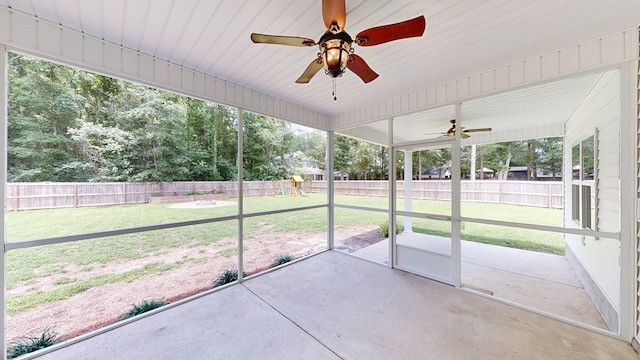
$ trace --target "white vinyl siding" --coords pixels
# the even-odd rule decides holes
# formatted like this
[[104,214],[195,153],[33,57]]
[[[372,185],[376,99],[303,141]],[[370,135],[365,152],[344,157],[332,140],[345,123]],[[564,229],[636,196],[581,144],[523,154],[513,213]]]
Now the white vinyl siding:
[[[595,135],[595,151],[596,179],[588,182],[598,187],[593,205],[596,216],[592,229],[606,232],[619,233],[621,228],[620,161],[620,76],[618,71],[610,71],[603,74],[584,100],[565,125],[565,159],[571,159],[571,148],[591,136]],[[565,235],[566,245],[575,256],[587,273],[616,311],[620,310],[620,278],[619,267],[620,241],[615,239],[598,239],[594,237],[583,237],[575,235]],[[571,161],[566,161],[564,166],[565,184],[565,226],[570,227],[578,226],[572,218],[572,177],[565,174],[572,174]]]
[[599,144],[595,152],[597,157],[598,211],[598,230],[610,232],[620,232],[620,139],[620,101],[619,97],[620,85],[618,71],[611,71],[604,74],[575,113],[566,123],[566,134],[565,139],[567,146],[566,151],[570,151],[571,147],[597,132],[596,144]]

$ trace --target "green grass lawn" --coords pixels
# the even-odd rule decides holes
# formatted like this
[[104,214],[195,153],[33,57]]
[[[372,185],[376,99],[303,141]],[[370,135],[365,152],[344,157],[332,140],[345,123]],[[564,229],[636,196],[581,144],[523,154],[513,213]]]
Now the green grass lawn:
[[[510,227],[497,226],[465,222],[462,224],[461,239],[470,241],[550,253],[564,256],[564,243],[562,234]],[[464,217],[562,227],[562,210],[503,204],[477,203],[465,203],[461,207],[461,212]],[[336,209],[336,225],[355,225],[380,224],[387,221],[387,214],[348,209]],[[413,222],[413,231],[427,234],[450,237],[451,233],[451,227],[450,222],[415,218]],[[412,212],[446,215],[451,214],[451,203],[446,201],[420,200],[413,199],[412,204]],[[336,196],[336,203],[343,204],[387,208],[389,199],[370,197],[346,196]],[[400,198],[395,206],[399,210],[404,209],[404,201]],[[399,217],[396,223],[403,225],[403,217]]]
[[[131,234],[9,251],[7,255],[7,289],[35,284],[36,280],[54,274],[64,274],[70,263],[78,272],[87,271],[117,261],[142,258],[151,254],[161,254],[181,249],[205,245],[225,239],[234,239],[237,235],[238,224],[235,219],[213,223]],[[168,204],[150,204],[7,212],[7,235],[10,242],[129,228],[140,226],[228,216],[238,214],[237,203],[230,206],[210,208],[178,209]],[[151,263],[140,269],[129,270],[114,276],[95,276],[77,282],[65,276],[57,281],[55,290],[11,297],[8,301],[9,313],[15,313],[45,302],[64,299],[93,287],[120,281],[131,281],[137,278],[170,270],[187,262],[198,260],[177,258],[168,263]],[[469,223],[463,223],[462,239],[560,254],[564,253],[562,234],[547,234],[537,231]],[[316,209],[244,218],[245,238],[250,241],[252,234],[268,231],[272,233],[307,232],[326,232],[326,207]],[[466,217],[562,226],[562,211],[509,205],[464,203],[462,214]],[[311,194],[307,197],[253,197],[244,199],[245,213],[249,213],[326,204],[326,194]],[[387,221],[387,213],[340,208],[336,208],[336,226],[378,226]],[[450,222],[414,218],[414,231],[450,237]],[[386,209],[389,199],[383,198],[336,195],[336,203]],[[450,209],[450,203],[441,201],[413,200],[413,211],[445,215]],[[228,256],[234,256],[237,251],[231,248]],[[401,210],[404,205],[400,201],[397,206]]]

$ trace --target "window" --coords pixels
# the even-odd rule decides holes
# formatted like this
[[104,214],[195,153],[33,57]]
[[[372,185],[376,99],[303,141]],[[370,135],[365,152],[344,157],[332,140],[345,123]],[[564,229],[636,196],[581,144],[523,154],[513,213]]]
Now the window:
[[595,174],[595,168],[594,163],[595,159],[594,146],[594,136],[592,135],[572,147],[572,189],[571,193],[572,199],[572,219],[583,228],[593,229],[594,222],[592,218],[592,197],[594,188]]

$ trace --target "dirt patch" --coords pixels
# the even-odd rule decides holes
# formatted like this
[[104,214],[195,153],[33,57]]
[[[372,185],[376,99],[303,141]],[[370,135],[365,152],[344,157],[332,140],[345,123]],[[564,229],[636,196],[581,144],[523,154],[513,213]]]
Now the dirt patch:
[[344,231],[341,229],[337,229],[335,235],[335,242],[334,247],[336,250],[340,250],[348,252],[353,252],[371,245],[385,239],[378,226],[370,226],[366,227],[353,227],[349,228]]
[[[229,238],[206,245],[187,244],[177,249],[166,249],[161,253],[154,253],[139,259],[118,261],[86,268],[70,263],[64,264],[64,271],[58,274],[40,278],[28,284],[18,286],[8,291],[8,297],[51,291],[75,282],[106,275],[116,275],[153,264],[168,264],[174,266],[171,270],[143,276],[130,281],[116,282],[94,287],[63,300],[42,304],[14,315],[8,316],[7,339],[28,335],[38,335],[46,326],[65,338],[74,337],[118,321],[133,305],[147,299],[161,299],[172,302],[212,288],[215,277],[226,269],[237,268],[237,247],[235,239]],[[274,233],[262,228],[262,234],[253,235],[244,241],[244,270],[250,274],[269,268],[274,259],[281,255],[290,254],[298,258],[323,250],[326,246],[326,234],[305,232]],[[376,226],[341,228],[336,231],[335,249],[351,252],[384,239]]]

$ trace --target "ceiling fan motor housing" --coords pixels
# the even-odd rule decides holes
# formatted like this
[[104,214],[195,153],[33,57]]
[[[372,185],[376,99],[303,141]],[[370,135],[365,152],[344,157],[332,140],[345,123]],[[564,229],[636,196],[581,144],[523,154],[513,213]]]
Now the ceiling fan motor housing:
[[331,31],[327,31],[319,40],[319,45],[325,73],[334,78],[339,77],[343,74],[347,66],[349,60],[349,56],[353,51],[352,46],[353,40],[350,35],[343,31],[336,33],[332,33]]

